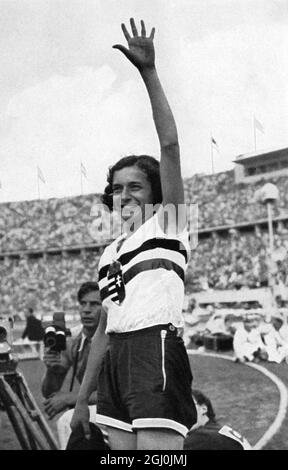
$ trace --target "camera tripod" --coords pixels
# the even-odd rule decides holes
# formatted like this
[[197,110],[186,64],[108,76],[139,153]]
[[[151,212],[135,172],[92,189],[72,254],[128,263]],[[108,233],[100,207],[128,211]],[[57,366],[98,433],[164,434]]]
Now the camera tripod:
[[25,450],[56,450],[60,448],[53,434],[41,412],[22,374],[14,370],[15,371],[0,372],[0,408],[5,410],[11,423],[22,449]]

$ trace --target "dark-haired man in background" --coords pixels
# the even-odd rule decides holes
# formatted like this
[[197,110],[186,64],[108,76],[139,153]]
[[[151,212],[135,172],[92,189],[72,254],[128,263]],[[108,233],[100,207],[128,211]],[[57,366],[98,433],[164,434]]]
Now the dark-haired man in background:
[[[67,338],[66,350],[59,353],[45,347],[43,360],[46,366],[45,374],[42,380],[42,393],[45,398],[44,405],[45,411],[50,419],[54,418],[58,414],[71,408],[71,412],[68,411],[61,416],[57,423],[58,432],[61,449],[65,448],[70,432],[70,421],[77,398],[78,392],[73,389],[75,377],[80,384],[85,372],[89,353],[91,340],[98,326],[102,310],[99,289],[97,282],[87,282],[81,285],[77,295],[78,301],[80,305],[80,319],[82,326],[80,333],[76,336]],[[72,370],[72,374],[69,391],[67,392],[61,390],[65,378],[69,370]],[[91,395],[89,405],[95,405],[96,401],[96,392]],[[96,406],[91,406],[90,413],[95,414],[92,420],[96,419]]]

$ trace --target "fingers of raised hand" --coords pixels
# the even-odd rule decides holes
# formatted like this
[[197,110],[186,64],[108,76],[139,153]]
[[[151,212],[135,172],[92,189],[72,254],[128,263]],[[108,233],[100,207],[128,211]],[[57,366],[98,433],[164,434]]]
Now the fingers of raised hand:
[[130,34],[129,34],[127,29],[124,23],[122,23],[121,26],[123,33],[128,43],[131,38]]
[[[133,37],[137,37],[139,36],[138,33],[134,18],[131,18],[130,21],[131,29]],[[123,33],[128,43],[130,39],[131,41],[131,37],[124,23],[122,23],[121,26]],[[141,37],[146,38],[146,29],[145,24],[143,20],[140,21],[141,27]],[[155,28],[153,27],[150,34],[149,39],[153,40],[154,38],[155,32]]]
[[145,24],[143,20],[141,20],[141,35],[142,37],[146,37],[146,31]]
[[138,36],[138,32],[136,27],[134,18],[130,18],[130,23],[132,32],[134,37]]

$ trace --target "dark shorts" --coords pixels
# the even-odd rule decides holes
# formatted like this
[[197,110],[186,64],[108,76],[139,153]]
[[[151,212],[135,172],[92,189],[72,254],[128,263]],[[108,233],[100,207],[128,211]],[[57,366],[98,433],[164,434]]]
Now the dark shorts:
[[185,436],[187,432],[196,421],[196,410],[191,394],[192,375],[186,350],[182,338],[177,335],[177,329],[171,325],[162,325],[126,333],[109,335],[110,341],[99,377],[97,411],[98,422],[128,431],[147,428],[162,428],[171,429]]

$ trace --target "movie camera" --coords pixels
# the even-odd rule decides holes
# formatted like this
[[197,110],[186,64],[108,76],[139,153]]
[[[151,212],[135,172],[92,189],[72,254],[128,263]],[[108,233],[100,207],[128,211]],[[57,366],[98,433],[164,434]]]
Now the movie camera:
[[71,335],[70,329],[66,328],[65,318],[65,314],[62,312],[55,312],[53,315],[53,319],[52,323],[46,325],[44,335],[44,346],[52,351],[59,352],[66,350],[66,337]]
[[12,353],[13,341],[13,336],[12,332],[13,324],[13,318],[9,317],[0,317],[0,373],[6,373],[14,371],[16,368],[18,360],[16,356]]
[[13,317],[0,317],[0,410],[5,411],[23,450],[58,450],[58,443],[41,412],[27,384],[23,375],[17,371],[18,358],[13,352],[13,336],[12,332],[13,326]]

